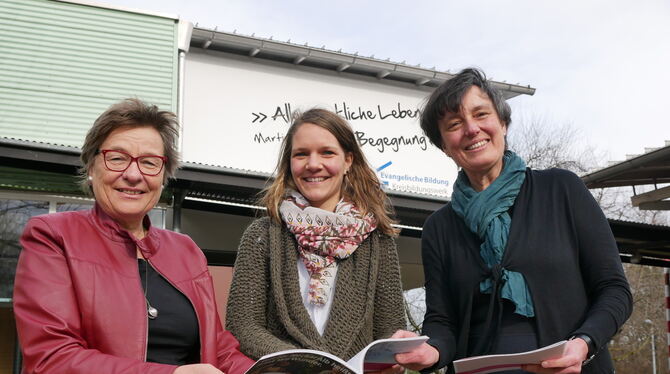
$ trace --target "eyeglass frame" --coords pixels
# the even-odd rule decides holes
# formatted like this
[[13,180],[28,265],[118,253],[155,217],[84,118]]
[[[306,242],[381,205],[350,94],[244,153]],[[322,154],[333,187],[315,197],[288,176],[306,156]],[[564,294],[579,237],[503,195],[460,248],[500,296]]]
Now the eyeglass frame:
[[[102,154],[103,158],[103,163],[109,171],[118,172],[125,172],[130,166],[134,162],[137,164],[139,172],[143,175],[148,176],[157,176],[163,169],[168,160],[167,156],[151,155],[145,155],[134,157],[125,151],[109,149],[102,150],[98,150],[97,154]],[[107,165],[107,161],[105,157],[108,152],[115,152],[123,154],[130,157],[130,161],[124,169],[120,170],[115,170],[111,168]],[[158,158],[162,160],[161,166],[155,174],[145,173],[139,163],[139,160],[148,157],[154,157]]]

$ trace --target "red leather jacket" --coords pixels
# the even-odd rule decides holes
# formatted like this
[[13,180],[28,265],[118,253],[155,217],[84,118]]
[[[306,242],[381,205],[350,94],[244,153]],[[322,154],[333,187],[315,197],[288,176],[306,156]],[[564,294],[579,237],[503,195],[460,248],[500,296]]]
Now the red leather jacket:
[[228,332],[223,330],[217,311],[212,282],[203,253],[188,236],[161,229],[150,227],[145,238],[138,241],[96,206],[93,210],[80,212],[66,212],[34,217],[29,221],[21,238],[22,250],[17,267],[14,292],[14,310],[19,339],[24,357],[24,373],[172,373],[176,366],[145,362],[148,326],[146,306],[137,266],[136,251],[137,246],[151,265],[190,300],[195,310],[199,325],[201,363],[211,364],[229,374],[243,373],[254,362],[238,351],[238,341]]

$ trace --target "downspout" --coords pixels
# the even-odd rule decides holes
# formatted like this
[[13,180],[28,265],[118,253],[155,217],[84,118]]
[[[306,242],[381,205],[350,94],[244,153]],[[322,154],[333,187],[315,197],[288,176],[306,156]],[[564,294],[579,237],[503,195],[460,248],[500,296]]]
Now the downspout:
[[179,140],[178,149],[180,153],[183,151],[183,139],[184,117],[184,103],[185,81],[185,56],[189,49],[193,29],[193,25],[190,21],[179,20],[178,27],[178,38],[177,42],[178,50],[178,85],[177,112],[178,120],[180,125],[179,132]]
[[178,88],[177,109],[177,113],[179,125],[179,133],[178,150],[181,155],[183,148],[183,139],[184,111],[184,95],[185,87],[184,89],[185,62],[185,58],[186,52],[180,50],[178,57]]
[[[185,82],[185,56],[189,49],[193,29],[193,25],[190,21],[179,20],[178,25],[177,48],[178,46],[178,79],[177,114],[179,125],[178,151],[181,155],[183,151],[184,117],[184,104]],[[176,232],[181,232],[181,227],[182,203],[188,191],[184,189],[176,189],[173,195],[173,211],[172,230]]]

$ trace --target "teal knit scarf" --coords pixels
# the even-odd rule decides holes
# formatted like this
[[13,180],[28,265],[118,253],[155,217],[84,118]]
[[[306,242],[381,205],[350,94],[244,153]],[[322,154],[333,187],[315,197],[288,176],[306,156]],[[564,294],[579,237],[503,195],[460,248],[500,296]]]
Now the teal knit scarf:
[[[525,162],[513,152],[505,151],[503,158],[503,168],[500,175],[483,191],[477,192],[471,187],[468,179],[463,170],[459,171],[452,196],[452,206],[455,211],[464,221],[468,228],[480,238],[483,242],[480,247],[480,254],[487,266],[491,269],[498,267],[502,259],[508,239],[511,222],[511,218],[507,211],[513,204],[525,179]],[[500,279],[502,285],[500,296],[511,301],[515,304],[515,313],[528,317],[534,317],[534,307],[528,287],[522,274],[502,268]],[[480,292],[489,294],[492,292],[493,282],[490,276],[480,283]]]

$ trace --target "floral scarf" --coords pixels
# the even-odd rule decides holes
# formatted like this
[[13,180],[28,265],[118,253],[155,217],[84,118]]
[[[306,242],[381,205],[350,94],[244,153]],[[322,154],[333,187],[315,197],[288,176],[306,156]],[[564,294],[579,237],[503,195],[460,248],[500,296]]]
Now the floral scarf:
[[299,255],[305,265],[310,276],[309,285],[309,303],[317,305],[325,305],[332,288],[336,272],[331,269],[337,265],[336,261],[348,258],[376,227],[376,221],[371,213],[363,217],[352,203],[341,200],[336,206],[335,211],[331,212],[310,206],[308,201],[297,191],[289,190],[285,199],[280,206],[280,214],[289,231],[294,234],[298,244]]

